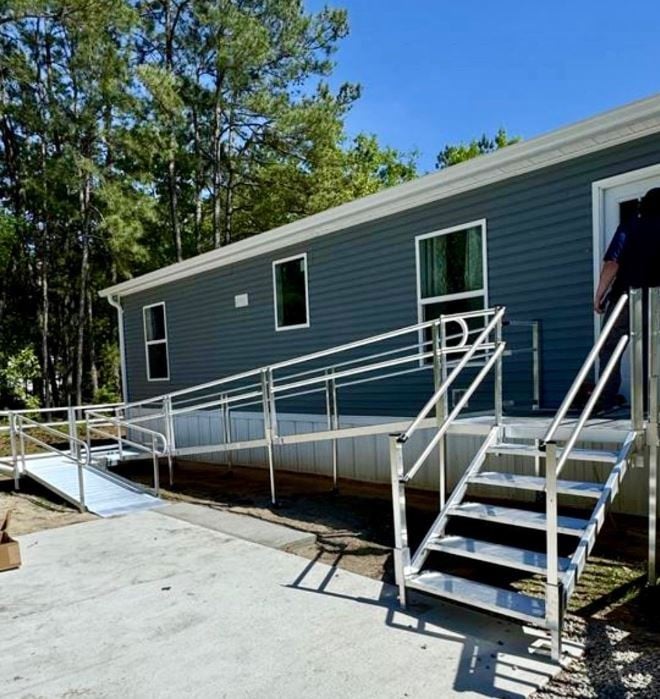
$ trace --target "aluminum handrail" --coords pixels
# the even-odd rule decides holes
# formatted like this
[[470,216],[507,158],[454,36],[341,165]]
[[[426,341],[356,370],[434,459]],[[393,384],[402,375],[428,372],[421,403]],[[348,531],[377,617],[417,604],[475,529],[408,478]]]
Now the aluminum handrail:
[[[123,420],[120,418],[109,418],[106,416],[102,416],[93,410],[87,410],[86,414],[98,418],[102,418],[116,427],[125,427],[129,429],[135,430],[148,435],[156,439],[161,439],[163,446],[163,450],[159,453],[163,455],[167,455],[169,448],[168,441],[165,435],[160,432],[139,425],[135,425],[129,421]],[[117,435],[112,435],[111,439],[117,439]],[[93,429],[99,429],[94,427],[93,427]]]
[[[60,438],[64,441],[73,442],[84,447],[87,455],[84,465],[89,465],[91,458],[91,453],[85,441],[45,425],[23,415],[16,415],[17,423],[17,427],[20,429],[26,421],[28,423],[27,428],[38,428],[47,433]],[[76,456],[66,451],[60,450],[53,446],[41,441],[24,431],[24,436],[30,440],[64,456],[70,460],[78,462],[79,460]]]
[[[154,447],[151,448],[139,442],[136,442],[126,437],[122,436],[121,439],[122,443],[132,446],[147,453],[154,453]],[[95,426],[90,426],[89,432],[102,437],[116,441],[118,440],[117,435],[103,430]],[[164,451],[155,450],[155,453],[159,456],[165,456],[168,454]]]
[[557,475],[559,475],[570,456],[571,452],[575,446],[586,423],[591,416],[592,412],[604,389],[617,363],[625,350],[629,340],[629,335],[624,335],[619,341],[613,353],[601,375],[578,420],[571,434],[562,449],[561,455],[557,461],[556,470]]
[[560,425],[565,418],[579,390],[598,357],[606,341],[610,335],[616,323],[627,304],[629,298],[627,294],[623,294],[615,306],[602,330],[598,339],[589,353],[576,377],[573,382],[544,437],[541,443],[546,443],[552,441]]
[[[94,409],[108,409],[122,406],[124,403],[100,403],[102,404],[80,405],[61,407],[23,408],[25,409],[0,410],[0,417],[7,417],[11,414],[18,415],[25,415],[46,413],[65,412],[72,410],[81,411],[89,408]],[[61,424],[68,424],[64,422]]]
[[495,364],[503,352],[505,347],[503,342],[494,352],[488,361],[487,361],[446,418],[443,423],[409,471],[405,474],[403,478],[405,482],[410,481],[424,464],[426,460],[447,432],[455,419],[462,410],[474,392],[482,382],[485,377]]
[[[279,382],[313,374],[317,374],[326,371],[335,370],[340,367],[346,367],[354,364],[395,354],[414,349],[422,350],[424,348],[433,344],[432,340],[427,340],[407,345],[394,349],[368,355],[311,369],[279,377],[273,381],[275,386]],[[461,338],[462,344],[452,345],[452,348],[458,349],[465,346],[465,337],[466,333],[458,333],[445,337],[447,342]],[[479,332],[482,328],[468,328],[467,333],[468,336]],[[430,321],[432,324],[439,324],[440,320]]]
[[[26,439],[44,448],[48,451],[58,454],[72,461],[76,464],[78,475],[79,507],[81,511],[86,511],[84,485],[84,468],[91,464],[91,450],[86,442],[70,434],[65,434],[51,427],[45,427],[40,423],[21,414],[14,416],[14,424],[19,438],[20,456],[24,470],[26,457],[24,443]],[[79,454],[75,454],[61,450],[29,433],[26,429],[35,427],[47,433],[67,440],[72,447],[75,443],[85,451],[85,461],[81,459]]]
[[[315,352],[302,355],[269,365],[216,380],[174,391],[149,398],[124,404],[124,409],[135,408],[161,402],[168,398],[170,399],[211,388],[236,382],[251,377],[260,375],[265,371],[273,372],[280,369],[358,348],[413,332],[431,328],[439,323],[439,319],[433,319],[358,340]],[[485,318],[492,314],[492,308],[464,313],[447,314],[443,316],[443,323],[458,322],[469,333],[465,320],[481,317]],[[459,349],[468,341],[464,332],[459,335],[462,339],[453,349]]]
[[420,424],[443,396],[478,350],[484,348],[484,344],[491,332],[493,332],[502,318],[506,309],[501,306],[493,315],[491,320],[485,327],[478,337],[446,379],[430,398],[421,410],[405,432],[398,437],[398,441],[402,443],[408,440],[418,428]]
[[377,335],[316,352],[303,355],[276,363],[201,384],[135,402],[126,403],[124,407],[129,408],[161,401],[168,397],[172,398],[213,387],[242,380],[246,378],[259,375],[265,370],[275,371],[275,370],[345,351],[395,337],[432,326],[439,321],[434,319]]
[[212,381],[163,394],[149,398],[124,404],[124,408],[133,408],[148,404],[161,402],[167,398],[172,398],[221,385],[242,380],[249,377],[260,375],[264,368],[257,368]]
[[[323,350],[294,358],[270,365],[270,369],[273,371],[287,366],[291,366],[353,349],[400,336],[402,335],[432,327],[440,322],[437,318],[430,321],[426,321],[408,326],[384,333]],[[487,309],[479,313],[485,314],[489,311]]]

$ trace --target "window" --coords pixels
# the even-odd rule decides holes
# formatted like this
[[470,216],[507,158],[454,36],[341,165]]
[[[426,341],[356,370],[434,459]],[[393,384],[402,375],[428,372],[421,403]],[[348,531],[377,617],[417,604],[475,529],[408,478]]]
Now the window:
[[276,330],[284,330],[309,327],[309,310],[306,254],[296,256],[273,262],[273,275],[275,318]]
[[434,319],[443,314],[453,314],[485,309],[487,303],[486,244],[486,230],[485,221],[478,221],[417,237],[418,316],[420,322]]
[[168,348],[167,343],[167,327],[165,306],[163,302],[143,307],[143,313],[146,361],[147,365],[147,377],[149,381],[169,380]]

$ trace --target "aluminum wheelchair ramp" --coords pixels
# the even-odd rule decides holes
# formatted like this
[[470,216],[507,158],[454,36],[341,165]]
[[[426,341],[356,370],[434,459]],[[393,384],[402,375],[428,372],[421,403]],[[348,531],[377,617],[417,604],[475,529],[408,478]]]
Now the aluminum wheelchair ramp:
[[[82,476],[84,480],[84,507],[89,511],[102,517],[108,517],[157,507],[163,504],[161,500],[147,492],[144,488],[90,465],[82,467]],[[75,506],[81,507],[78,468],[71,460],[58,455],[26,460],[24,474],[28,476]]]

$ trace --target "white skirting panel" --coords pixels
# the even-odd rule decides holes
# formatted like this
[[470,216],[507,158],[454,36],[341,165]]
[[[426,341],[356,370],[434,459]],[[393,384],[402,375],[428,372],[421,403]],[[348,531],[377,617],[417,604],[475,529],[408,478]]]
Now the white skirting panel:
[[[390,483],[388,435],[378,435],[338,440],[338,477],[378,483]],[[323,441],[294,445],[274,446],[275,469],[331,476],[331,442]],[[182,448],[217,444],[225,441],[220,410],[205,410],[175,416],[176,448]],[[647,474],[645,469],[630,468],[613,507],[614,511],[646,516],[647,498]],[[461,476],[483,441],[481,436],[450,434],[447,438],[448,485],[450,490]],[[278,433],[282,436],[328,430],[325,415],[278,413]],[[264,438],[262,414],[237,411],[231,415],[232,442],[240,442]],[[562,472],[562,479],[604,482],[609,464],[570,462]],[[533,461],[524,457],[510,456],[491,457],[484,468],[520,474],[533,474]],[[438,458],[433,454],[414,479],[414,488],[438,489]],[[232,452],[233,464],[266,468],[267,459],[264,447]],[[410,467],[432,436],[432,430],[420,430],[404,447],[405,466]],[[411,418],[362,416],[341,416],[340,428],[404,421]],[[186,460],[223,464],[227,463],[227,453],[215,451],[210,447],[209,451],[195,456],[184,456]],[[498,489],[496,494],[511,500],[533,499],[515,490]],[[165,432],[162,418],[141,423],[149,428]],[[585,447],[612,449],[612,445],[585,443]],[[475,488],[474,492],[494,496],[495,490]],[[584,504],[578,499],[573,499],[576,505]]]

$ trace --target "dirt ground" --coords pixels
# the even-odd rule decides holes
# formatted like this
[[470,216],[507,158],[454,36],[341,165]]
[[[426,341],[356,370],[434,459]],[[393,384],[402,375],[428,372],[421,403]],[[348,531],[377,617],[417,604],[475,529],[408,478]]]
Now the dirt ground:
[[13,493],[13,479],[0,480],[0,521],[6,512],[11,512],[10,534],[15,535],[26,534],[46,529],[55,528],[93,519],[94,515],[87,513],[81,513],[64,502],[60,501],[37,485],[33,485],[25,480],[19,493]]
[[[545,698],[561,697],[660,697],[660,596],[657,589],[645,588],[644,568],[646,539],[643,519],[609,516],[596,548],[570,604],[566,633],[585,644],[585,655],[537,696]],[[178,462],[175,469],[175,484],[169,488],[165,468],[161,474],[162,495],[167,499],[192,502],[264,519],[316,534],[316,544],[294,550],[296,554],[387,582],[393,582],[391,547],[392,536],[390,487],[339,480],[339,492],[333,492],[330,479],[291,473],[277,475],[278,505],[271,506],[266,472],[258,469]],[[12,481],[0,482],[0,516],[5,509],[13,509],[12,533],[18,534],[85,521],[94,516],[81,513],[60,502],[38,486],[25,482],[20,495],[11,494]],[[437,504],[434,493],[413,493],[409,498],[409,529],[412,543],[417,542],[432,522]],[[530,592],[542,592],[540,580],[512,575],[498,579],[497,583]],[[134,462],[121,470],[123,475],[150,484],[151,465]],[[475,564],[456,569],[458,574],[475,575]],[[495,571],[486,565],[482,571],[492,581]],[[525,535],[518,530],[516,541]]]

